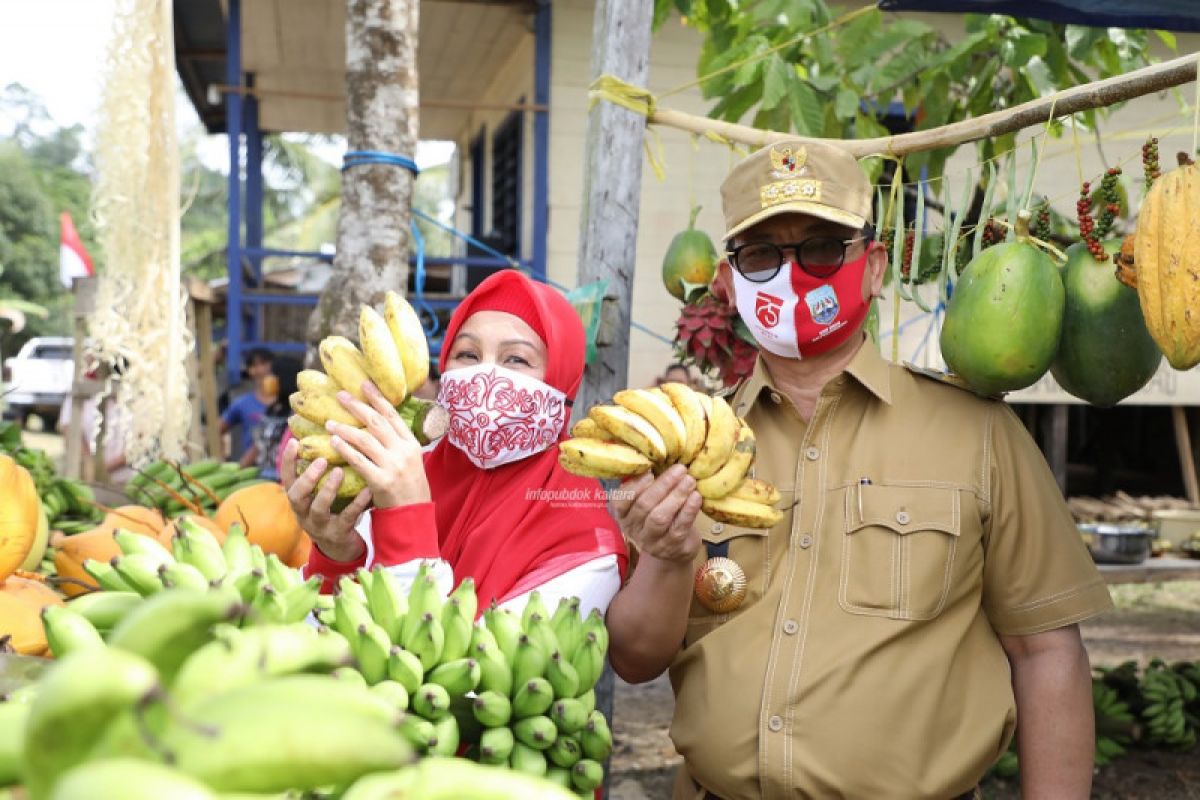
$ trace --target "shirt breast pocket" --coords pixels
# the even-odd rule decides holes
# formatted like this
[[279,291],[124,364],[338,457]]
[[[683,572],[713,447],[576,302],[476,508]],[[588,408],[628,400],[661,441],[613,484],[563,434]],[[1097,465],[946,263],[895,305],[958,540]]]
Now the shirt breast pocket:
[[949,594],[955,559],[961,535],[961,503],[958,489],[938,487],[866,484],[849,486],[844,494],[845,528],[843,539],[839,603],[847,612],[906,620],[929,620],[941,613]]
[[[726,610],[714,610],[700,600],[703,590],[694,582],[686,643],[690,645],[739,614],[762,598],[769,575],[769,531],[743,528],[714,522],[702,514],[695,523],[701,532],[702,547],[695,563],[694,579],[699,576],[700,570],[710,558],[728,558],[745,578],[745,595],[739,604]],[[716,585],[725,584],[724,576]],[[721,605],[710,601],[710,605]]]

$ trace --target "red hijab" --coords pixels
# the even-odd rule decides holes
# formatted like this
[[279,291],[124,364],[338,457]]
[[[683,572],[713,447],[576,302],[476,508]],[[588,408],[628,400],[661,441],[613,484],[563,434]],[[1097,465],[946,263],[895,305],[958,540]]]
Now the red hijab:
[[[441,556],[453,565],[456,584],[469,575],[474,578],[481,608],[520,595],[571,569],[599,557],[615,553],[623,577],[628,557],[620,530],[607,511],[598,481],[572,475],[559,466],[557,444],[535,455],[488,470],[479,469],[445,437],[425,458],[425,468],[435,506]],[[545,383],[563,392],[572,402],[582,381],[585,362],[586,338],[581,319],[565,297],[552,287],[533,281],[514,269],[492,274],[462,301],[450,319],[440,357],[442,371],[463,322],[478,311],[501,311],[520,317],[541,337],[547,348]],[[529,499],[528,492],[539,489],[540,499]],[[566,436],[566,421],[560,439]]]

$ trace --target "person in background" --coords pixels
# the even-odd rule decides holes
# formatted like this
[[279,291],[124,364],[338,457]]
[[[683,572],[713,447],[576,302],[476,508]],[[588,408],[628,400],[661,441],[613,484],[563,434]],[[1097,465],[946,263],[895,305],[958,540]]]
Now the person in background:
[[655,387],[660,386],[666,383],[680,383],[690,387],[697,388],[690,369],[685,364],[679,363],[672,363],[667,367],[662,376],[656,378]]
[[223,435],[236,426],[240,428],[239,464],[247,466],[253,463],[256,456],[252,449],[255,426],[260,422],[268,405],[275,401],[275,395],[268,384],[268,377],[272,375],[274,358],[272,353],[264,348],[255,348],[247,352],[245,374],[252,383],[252,390],[233,400],[222,415],[220,429]]
[[279,450],[287,429],[287,420],[291,413],[289,399],[297,389],[297,376],[303,365],[298,359],[284,357],[274,360],[273,373],[276,380],[275,398],[266,408],[260,420],[253,428],[253,443],[247,456],[243,460],[260,468],[260,477],[270,480],[279,480],[278,466],[280,455]]
[[[118,404],[115,396],[116,386],[103,400],[104,425],[103,430],[104,461],[108,484],[121,487],[134,476],[135,472],[127,462],[125,454],[125,443],[129,426],[129,413]],[[101,401],[99,396],[90,397],[84,402],[78,426],[72,426],[72,402],[69,396],[62,406],[57,425],[58,432],[65,436],[73,435],[81,437],[85,474],[90,474],[93,455],[93,435],[100,415]],[[123,372],[122,364],[118,364],[110,370],[114,383],[119,380]]]

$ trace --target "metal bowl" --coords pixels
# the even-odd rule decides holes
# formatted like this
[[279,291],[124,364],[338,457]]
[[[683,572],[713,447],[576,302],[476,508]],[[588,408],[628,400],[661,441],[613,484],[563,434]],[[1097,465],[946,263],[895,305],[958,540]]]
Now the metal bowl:
[[1077,525],[1095,562],[1106,564],[1140,564],[1150,556],[1155,535],[1153,528],[1137,525],[1121,525],[1098,523]]

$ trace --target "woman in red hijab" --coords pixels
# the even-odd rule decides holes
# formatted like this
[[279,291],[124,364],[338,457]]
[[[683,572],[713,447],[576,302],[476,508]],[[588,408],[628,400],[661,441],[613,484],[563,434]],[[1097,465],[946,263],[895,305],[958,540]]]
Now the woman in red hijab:
[[580,596],[583,613],[598,607],[602,613],[621,584],[627,553],[617,525],[609,515],[599,482],[569,474],[558,463],[558,442],[564,437],[571,404],[583,377],[586,337],[578,314],[561,294],[510,269],[489,277],[459,305],[449,322],[441,355],[439,401],[451,414],[449,433],[426,454],[375,386],[367,385],[369,405],[340,392],[339,400],[366,425],[365,429],[329,423],[335,449],[362,475],[368,487],[340,514],[329,510],[342,474],[337,467],[319,492],[313,491],[328,465],[320,459],[294,480],[297,444],[288,443],[281,472],[294,510],[315,543],[306,572],[334,580],[363,566],[384,565],[402,577],[414,574],[420,562],[432,560],[447,589],[469,576],[475,580],[481,611],[493,602],[523,607],[526,594],[537,588],[551,609],[560,597]]

